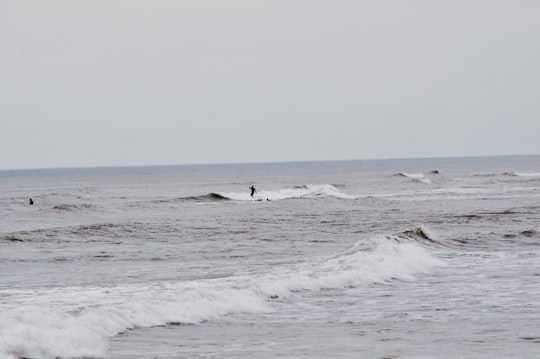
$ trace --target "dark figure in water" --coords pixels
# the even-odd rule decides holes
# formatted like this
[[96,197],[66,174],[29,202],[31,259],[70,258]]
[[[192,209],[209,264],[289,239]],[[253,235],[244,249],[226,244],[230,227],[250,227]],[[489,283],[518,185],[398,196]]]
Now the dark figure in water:
[[252,185],[250,188],[251,192],[251,196],[252,198],[255,192],[256,194],[256,190],[254,186]]
[[33,202],[32,198],[29,198],[29,204],[32,205],[34,204],[34,200]]

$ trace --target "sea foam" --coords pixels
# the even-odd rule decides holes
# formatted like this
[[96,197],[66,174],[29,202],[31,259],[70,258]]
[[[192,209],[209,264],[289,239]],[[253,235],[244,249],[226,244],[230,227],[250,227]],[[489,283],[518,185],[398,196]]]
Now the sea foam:
[[345,199],[353,199],[356,198],[340,191],[336,186],[329,184],[311,184],[309,185],[304,185],[291,188],[284,188],[276,190],[263,190],[257,191],[253,197],[251,197],[249,192],[233,192],[220,193],[218,194],[224,197],[230,199],[242,201],[253,200],[279,200],[295,198],[335,197]]
[[[360,241],[349,248],[325,258],[317,258],[297,264],[277,267],[269,272],[253,272],[222,278],[177,282],[97,288],[73,287],[40,290],[35,297],[40,298],[40,303],[13,308],[0,314],[0,359],[22,356],[46,359],[51,358],[95,357],[106,354],[109,338],[118,334],[137,327],[148,327],[173,323],[200,323],[207,320],[218,320],[223,316],[238,313],[250,313],[271,312],[279,309],[273,301],[276,297],[285,300],[294,292],[338,289],[390,282],[394,280],[410,280],[420,273],[428,272],[442,262],[429,253],[429,249],[413,241],[401,242],[384,235]],[[13,291],[9,295],[22,298],[29,293]]]

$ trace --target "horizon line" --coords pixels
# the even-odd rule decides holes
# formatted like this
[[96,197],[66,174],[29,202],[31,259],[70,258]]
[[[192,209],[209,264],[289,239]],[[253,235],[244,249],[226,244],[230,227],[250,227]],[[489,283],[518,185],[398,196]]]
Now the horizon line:
[[341,162],[359,162],[363,161],[367,162],[384,161],[410,160],[463,159],[472,159],[506,157],[531,157],[540,156],[540,154],[500,154],[498,155],[482,155],[460,156],[440,156],[442,157],[432,156],[379,158],[363,159],[343,159],[311,160],[296,160],[280,161],[252,162],[248,161],[244,162],[205,162],[166,164],[145,164],[123,165],[105,165],[71,166],[32,167],[10,168],[0,168],[0,172],[29,171],[64,170],[80,170],[103,169],[121,169],[159,167],[206,166],[220,166],[243,165],[260,165],[283,164],[306,163]]

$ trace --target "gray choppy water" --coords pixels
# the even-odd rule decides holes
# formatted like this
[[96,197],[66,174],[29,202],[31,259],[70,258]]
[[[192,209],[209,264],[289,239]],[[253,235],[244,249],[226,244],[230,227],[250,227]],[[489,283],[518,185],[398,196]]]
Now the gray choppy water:
[[[530,358],[540,355],[540,156],[514,157],[198,166],[0,172],[0,358],[28,357],[35,358],[327,358],[387,357],[396,358]],[[254,199],[248,196],[251,183],[259,190]],[[32,207],[24,202],[29,195],[36,201]]]

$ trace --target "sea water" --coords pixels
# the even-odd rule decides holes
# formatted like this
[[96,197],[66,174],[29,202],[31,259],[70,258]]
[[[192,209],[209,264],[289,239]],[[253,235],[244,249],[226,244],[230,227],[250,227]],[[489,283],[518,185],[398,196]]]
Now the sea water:
[[[540,356],[540,156],[223,165],[0,171],[0,358],[124,358],[531,358]],[[249,187],[253,184],[258,191],[251,198]]]

